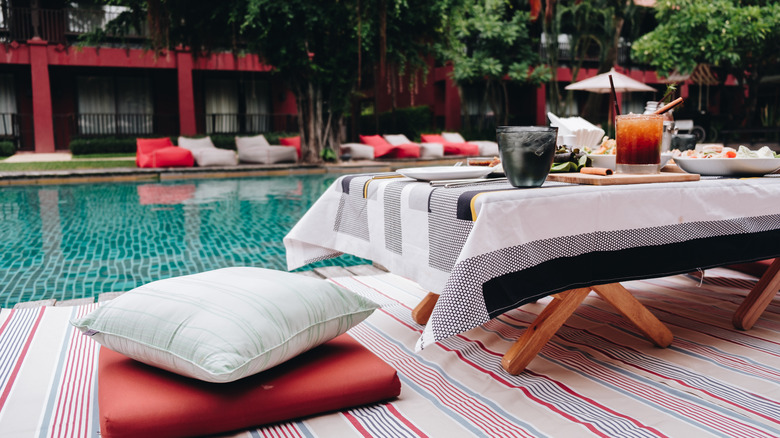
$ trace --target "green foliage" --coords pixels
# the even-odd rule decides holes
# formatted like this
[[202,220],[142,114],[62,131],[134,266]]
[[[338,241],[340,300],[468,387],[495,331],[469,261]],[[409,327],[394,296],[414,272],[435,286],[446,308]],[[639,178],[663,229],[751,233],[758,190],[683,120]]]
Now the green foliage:
[[136,153],[136,138],[107,136],[105,137],[77,137],[72,139],[69,145],[69,148],[74,156],[89,154],[116,153]]
[[659,0],[656,7],[656,16],[659,23],[658,27],[635,42],[632,49],[632,56],[637,60],[655,67],[661,76],[676,71],[685,74],[693,72],[698,64],[708,64],[717,74],[721,82],[731,73],[740,83],[747,85],[748,95],[744,110],[746,124],[757,123],[756,107],[758,102],[759,84],[762,77],[780,73],[780,3],[775,1],[706,0]]
[[535,50],[536,42],[531,33],[530,13],[525,8],[521,9],[509,1],[487,0],[475,0],[470,2],[465,2],[463,7],[457,10],[452,22],[451,38],[448,46],[441,47],[440,54],[443,59],[451,61],[453,65],[453,80],[460,85],[477,83],[484,84],[485,96],[481,111],[486,112],[488,104],[503,122],[507,114],[507,96],[506,83],[510,81],[525,84],[538,85],[550,79],[551,71],[542,65],[538,54]]
[[0,156],[4,156],[5,157],[9,156],[14,155],[16,149],[14,143],[10,141],[0,141]]
[[379,114],[379,131],[376,130],[376,119],[374,115],[367,115],[361,116],[360,127],[360,134],[366,135],[381,134],[403,134],[413,141],[419,141],[421,133],[428,133],[432,131],[432,113],[429,107],[425,106],[420,106],[416,107],[402,108],[393,111],[384,112]]

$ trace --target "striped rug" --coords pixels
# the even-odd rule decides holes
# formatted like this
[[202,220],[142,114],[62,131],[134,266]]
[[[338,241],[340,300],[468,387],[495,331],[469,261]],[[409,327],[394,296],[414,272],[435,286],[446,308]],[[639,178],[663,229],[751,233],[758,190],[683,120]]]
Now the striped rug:
[[[558,437],[562,436],[697,437],[701,436],[780,437],[780,299],[776,298],[751,331],[743,332],[731,327],[731,316],[756,280],[724,269],[712,269],[701,278],[683,275],[623,284],[674,332],[675,340],[668,349],[655,348],[596,294],[591,294],[522,375],[510,376],[499,367],[502,355],[550,299],[515,309],[477,328],[415,353],[413,347],[423,328],[411,320],[410,311],[426,293],[414,283],[391,274],[331,278],[333,282],[383,304],[379,310],[349,333],[398,370],[403,385],[400,397],[393,401],[232,434],[228,436],[275,437]],[[97,348],[88,338],[76,334],[67,323],[68,319],[92,310],[96,305],[67,308],[47,308],[0,311],[0,436],[97,437],[96,367]]]

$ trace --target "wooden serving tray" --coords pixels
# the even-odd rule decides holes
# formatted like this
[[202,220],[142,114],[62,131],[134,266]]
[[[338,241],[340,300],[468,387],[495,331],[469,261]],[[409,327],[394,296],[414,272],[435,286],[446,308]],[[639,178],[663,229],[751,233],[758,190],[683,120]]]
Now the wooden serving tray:
[[546,179],[550,181],[554,181],[578,184],[603,185],[617,185],[646,183],[669,182],[696,181],[700,180],[700,174],[694,174],[670,172],[662,172],[658,174],[614,174],[606,176],[587,174],[571,172],[572,173],[550,173]]

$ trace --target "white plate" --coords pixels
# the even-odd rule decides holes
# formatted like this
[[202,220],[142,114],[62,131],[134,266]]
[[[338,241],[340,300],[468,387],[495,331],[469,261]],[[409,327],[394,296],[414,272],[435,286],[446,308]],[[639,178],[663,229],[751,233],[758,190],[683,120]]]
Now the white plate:
[[680,168],[689,173],[697,173],[701,175],[718,176],[762,176],[780,169],[780,159],[776,158],[698,158],[676,157],[675,162]]
[[[591,159],[593,167],[609,168],[610,169],[615,170],[616,164],[616,156],[613,154],[590,154],[588,155]],[[672,152],[666,152],[661,154],[661,158],[660,165],[662,168],[672,157]]]
[[493,168],[485,166],[436,166],[434,167],[422,167],[398,169],[396,172],[406,177],[412,178],[423,181],[476,178],[485,176],[493,170]]

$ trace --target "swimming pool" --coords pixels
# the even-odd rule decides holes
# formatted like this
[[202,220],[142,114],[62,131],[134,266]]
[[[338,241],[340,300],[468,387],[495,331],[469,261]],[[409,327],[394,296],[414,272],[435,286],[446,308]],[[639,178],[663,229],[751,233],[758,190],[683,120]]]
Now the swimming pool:
[[[8,308],[20,302],[48,299],[66,300],[97,296],[105,292],[122,292],[154,280],[231,266],[252,266],[286,270],[285,250],[281,240],[312,204],[338,176],[332,174],[209,180],[195,180],[154,183],[113,183],[8,187],[0,188],[0,307]],[[307,266],[352,265],[368,262],[346,255]]]

